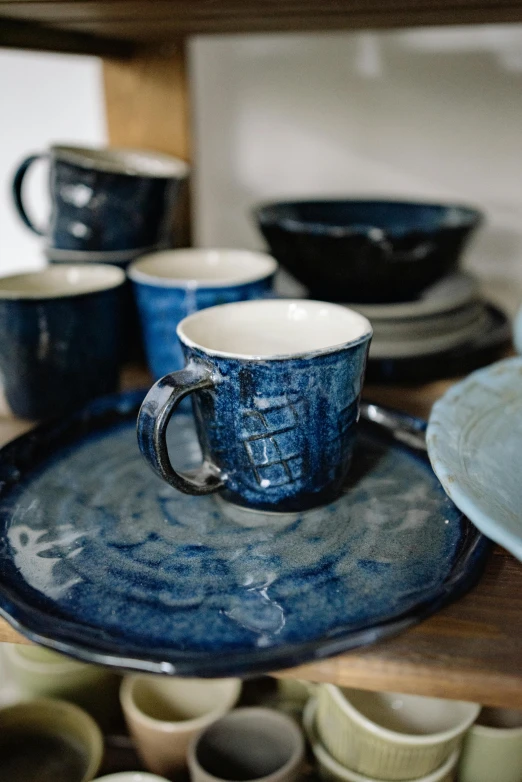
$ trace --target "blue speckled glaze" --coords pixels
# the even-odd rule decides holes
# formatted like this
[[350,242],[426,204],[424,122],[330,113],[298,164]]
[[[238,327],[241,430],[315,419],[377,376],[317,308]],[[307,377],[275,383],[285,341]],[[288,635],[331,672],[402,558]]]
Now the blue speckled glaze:
[[236,285],[225,285],[214,287],[198,287],[197,282],[192,280],[183,285],[168,287],[133,281],[133,286],[142,326],[148,365],[155,380],[184,366],[184,358],[176,330],[179,323],[183,318],[199,310],[219,304],[257,299],[268,295],[272,288],[274,275],[272,274],[263,279]]
[[[226,483],[221,495],[229,501],[252,508],[277,511],[300,510],[324,504],[338,495],[350,467],[359,403],[370,339],[370,334],[349,347],[319,355],[262,361],[254,361],[216,356],[211,358],[214,387],[194,393],[194,409],[197,429],[203,452],[210,462],[217,466]],[[182,344],[187,363],[208,361],[206,354],[193,347]]]
[[73,296],[28,300],[12,300],[0,298],[0,377],[3,395],[11,412],[20,417],[35,420],[63,414],[102,394],[113,392],[117,389],[121,362],[121,297],[122,285],[110,289]]
[[[9,444],[0,453],[0,531],[0,612],[31,638],[81,658],[125,668],[195,676],[245,675],[292,665],[338,653],[400,631],[462,593],[478,578],[488,549],[486,540],[469,524],[444,493],[427,462],[423,449],[423,423],[370,405],[364,415],[383,422],[360,425],[356,461],[341,498],[327,507],[298,514],[278,515],[246,512],[213,496],[195,497],[181,494],[152,474],[139,455],[133,424],[142,395],[135,393],[101,400],[62,423],[44,427]],[[170,423],[170,443],[186,469],[201,459],[192,417],[178,412]]]
[[[22,184],[25,173],[31,164],[41,157],[50,157],[49,187],[52,205],[49,227],[45,230],[50,248],[61,251],[106,253],[128,251],[142,251],[146,249],[171,246],[173,212],[184,177],[138,175],[134,173],[126,173],[123,165],[121,171],[104,170],[88,164],[79,165],[74,162],[75,149],[71,160],[70,148],[53,147],[48,154],[30,156],[18,167],[13,184],[13,195],[20,217],[27,226],[37,233],[42,232],[33,225],[26,212],[22,200]],[[64,260],[81,260],[69,257]],[[81,148],[76,155],[81,156]]]

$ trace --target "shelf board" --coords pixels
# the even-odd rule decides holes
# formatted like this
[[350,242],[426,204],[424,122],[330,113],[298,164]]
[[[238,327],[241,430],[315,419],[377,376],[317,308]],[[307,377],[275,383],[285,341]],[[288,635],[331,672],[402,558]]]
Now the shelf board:
[[[522,708],[522,565],[506,552],[496,547],[477,586],[465,596],[415,627],[392,639],[380,642],[368,648],[277,674],[317,681],[326,681],[373,690],[397,691],[475,701],[483,704]],[[434,401],[451,385],[451,381],[440,381],[417,387],[370,386],[364,389],[368,399],[426,417]],[[0,443],[6,442],[30,428],[31,423],[0,418]],[[147,373],[130,367],[123,376],[122,386],[126,388],[146,386],[150,383]],[[0,620],[0,642],[27,642],[4,621]]]
[[128,0],[0,0],[0,46],[98,54],[102,56],[130,57],[138,47],[170,43],[192,34],[281,32],[288,31],[321,31],[442,25],[522,22],[522,0],[379,0],[261,0]]

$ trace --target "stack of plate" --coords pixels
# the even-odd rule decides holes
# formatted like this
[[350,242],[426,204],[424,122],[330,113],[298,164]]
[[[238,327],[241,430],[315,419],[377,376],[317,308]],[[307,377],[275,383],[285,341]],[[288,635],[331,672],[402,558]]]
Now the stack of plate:
[[481,298],[477,280],[467,273],[459,272],[445,278],[426,289],[414,301],[385,304],[370,304],[350,303],[346,305],[365,315],[372,323],[374,334],[370,350],[369,379],[407,380],[409,372],[418,380],[427,380],[449,374],[453,371],[464,372],[480,364],[485,351],[502,347],[509,338],[509,329],[505,317]]

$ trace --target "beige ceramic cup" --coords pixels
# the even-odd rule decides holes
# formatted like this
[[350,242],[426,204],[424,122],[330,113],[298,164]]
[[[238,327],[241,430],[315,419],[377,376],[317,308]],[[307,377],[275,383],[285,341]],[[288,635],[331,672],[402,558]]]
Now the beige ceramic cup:
[[[74,704],[54,699],[35,699],[10,706],[0,710],[0,777],[3,782],[11,778],[20,779],[33,779],[37,772],[41,774],[40,779],[67,779],[71,782],[88,782],[93,779],[100,766],[103,754],[103,737],[95,721],[84,711]],[[21,752],[17,758],[18,747]],[[5,754],[7,748],[10,758]]]
[[464,734],[478,716],[480,706],[472,703],[394,693],[380,693],[351,689],[341,689],[335,685],[325,684],[318,687],[317,729],[320,740],[331,756],[347,768],[369,777],[386,780],[413,780],[429,774],[442,766],[460,745]]
[[7,672],[22,697],[51,697],[72,701],[91,714],[99,724],[108,729],[121,714],[118,699],[118,689],[121,678],[108,668],[85,663],[72,659],[40,646],[20,644],[5,644],[2,648]]
[[236,779],[245,782],[292,782],[298,778],[304,758],[304,738],[296,723],[292,718],[270,709],[255,707],[236,709],[216,722],[193,740],[189,748],[188,757],[189,770],[192,782],[228,782]]
[[465,737],[459,770],[459,782],[522,782],[522,711],[496,708],[484,708],[478,718]]
[[129,730],[136,744],[137,751],[147,769],[157,774],[168,776],[185,765],[188,745],[196,735],[235,706],[241,691],[241,681],[237,679],[187,679],[145,675],[124,677],[120,690],[120,700]]
[[[350,770],[336,761],[327,751],[319,740],[315,725],[317,705],[315,699],[310,699],[305,709],[303,720],[305,729],[321,778],[327,782],[381,782],[379,781]],[[414,782],[453,782],[459,755],[459,749],[453,751],[446,762],[433,772],[418,779]]]

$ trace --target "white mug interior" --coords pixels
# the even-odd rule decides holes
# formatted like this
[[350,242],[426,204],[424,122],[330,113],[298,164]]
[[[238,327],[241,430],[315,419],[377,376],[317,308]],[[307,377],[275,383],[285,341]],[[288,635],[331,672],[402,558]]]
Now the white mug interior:
[[80,167],[140,177],[183,179],[189,174],[189,165],[181,159],[161,153],[147,150],[115,147],[93,148],[65,145],[56,145],[51,148],[54,157]]
[[226,304],[204,309],[189,316],[180,322],[177,332],[181,341],[210,355],[248,359],[275,359],[304,356],[328,352],[358,344],[369,339],[372,334],[371,324],[364,316],[341,305],[308,300],[279,299],[275,300],[259,300]]
[[0,278],[0,300],[38,300],[69,297],[99,292],[117,287],[123,284],[125,280],[125,273],[117,267],[106,264],[59,264],[51,265],[40,271]]
[[190,249],[168,250],[147,254],[129,266],[128,275],[135,282],[161,287],[186,287],[209,288],[234,286],[262,280],[274,274],[277,269],[277,262],[269,254],[237,249]]

